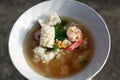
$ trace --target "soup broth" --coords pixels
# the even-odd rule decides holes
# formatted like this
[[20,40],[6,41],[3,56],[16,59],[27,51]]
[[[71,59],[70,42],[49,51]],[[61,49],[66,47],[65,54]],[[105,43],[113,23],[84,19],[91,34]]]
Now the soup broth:
[[[65,17],[59,17],[63,20],[66,20],[68,25],[73,22],[73,23],[77,24],[77,27],[80,28],[84,36],[84,39],[88,40],[87,41],[86,46],[81,46],[75,49],[73,52],[69,53],[66,54],[61,57],[61,59],[58,59],[57,56],[47,64],[43,63],[41,62],[43,61],[35,62],[34,61],[34,53],[33,49],[37,46],[39,45],[39,41],[36,40],[34,34],[35,36],[35,32],[40,29],[40,26],[37,22],[33,27],[28,33],[26,36],[24,43],[24,50],[25,58],[27,62],[33,70],[42,75],[47,77],[56,78],[62,78],[71,76],[76,74],[80,72],[84,69],[85,69],[86,66],[89,65],[90,62],[93,56],[94,48],[93,40],[91,35],[90,33],[84,25],[77,21],[73,19]],[[80,60],[82,59],[83,61]],[[84,61],[83,59],[84,57]]]

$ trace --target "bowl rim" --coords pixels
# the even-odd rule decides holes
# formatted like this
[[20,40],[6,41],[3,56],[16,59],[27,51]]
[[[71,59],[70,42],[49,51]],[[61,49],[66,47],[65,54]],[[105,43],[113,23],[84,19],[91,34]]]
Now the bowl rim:
[[[103,25],[104,24],[108,34],[108,36],[109,40],[108,38],[109,43],[109,47],[107,53],[106,59],[105,60],[101,66],[91,77],[91,79],[97,75],[103,68],[104,67],[106,62],[107,62],[110,52],[111,48],[111,38],[109,30],[106,23],[105,22],[101,15],[91,7],[86,4],[79,1],[71,0],[67,0],[69,1],[76,2],[74,3],[79,3],[81,5],[85,6],[90,9],[95,13],[96,13],[96,15],[103,21]],[[10,41],[11,32],[12,32],[16,22],[17,22],[22,15],[32,8],[38,5],[44,3],[52,1],[50,0],[48,1],[44,1],[34,5],[35,6],[32,6],[26,10],[26,11],[21,14],[15,22],[10,32],[8,43],[8,47],[10,59],[11,59],[12,63],[19,73],[26,78],[28,78],[20,72],[17,68],[17,67],[14,62],[12,58],[10,48],[10,43],[9,45]]]

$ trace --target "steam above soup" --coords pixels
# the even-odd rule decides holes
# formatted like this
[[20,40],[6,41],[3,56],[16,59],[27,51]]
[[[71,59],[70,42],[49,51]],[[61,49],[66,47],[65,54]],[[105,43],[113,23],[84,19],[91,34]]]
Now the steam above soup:
[[29,31],[27,37],[26,35],[24,51],[26,59],[28,63],[34,70],[42,75],[47,76],[54,78],[61,78],[73,75],[79,72],[85,68],[87,66],[91,59],[93,55],[93,42],[92,38],[90,34],[84,26],[78,22],[72,19],[65,17],[59,17],[56,12],[52,14],[43,19],[39,19],[37,24]]

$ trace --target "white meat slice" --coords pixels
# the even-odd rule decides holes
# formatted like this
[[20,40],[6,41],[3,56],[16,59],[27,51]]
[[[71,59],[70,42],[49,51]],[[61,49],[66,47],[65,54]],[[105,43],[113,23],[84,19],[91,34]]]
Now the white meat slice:
[[41,31],[40,42],[40,46],[48,47],[49,48],[53,48],[54,44],[55,32],[55,31],[54,27],[50,27],[49,25],[45,25],[45,24],[41,26]]
[[34,49],[34,53],[39,56],[40,56],[44,54],[46,50],[44,48],[40,47],[35,47]]
[[48,18],[44,20],[40,19],[38,21],[40,25],[45,24],[51,26],[53,26],[57,24],[57,23],[61,23],[61,20],[57,14],[58,13],[55,13],[51,14],[51,15],[47,17]]
[[[43,63],[47,63],[53,59],[57,54],[57,52],[49,51],[48,53],[45,48],[42,48],[44,47],[53,48],[54,47],[54,43],[55,39],[54,41],[55,35],[55,30],[53,26],[57,24],[57,23],[61,23],[61,19],[59,17],[55,12],[53,15],[52,13],[49,17],[48,15],[48,18],[44,20],[40,19],[38,21],[41,26],[40,41],[39,46],[35,48],[34,49],[34,54],[35,52],[34,58],[39,59],[40,56],[40,60],[41,59]],[[41,47],[42,45],[43,47]],[[38,59],[37,61],[39,61]]]
[[35,57],[38,56],[39,56],[43,63],[49,63],[57,54],[52,51],[48,52],[47,53],[46,49],[39,46],[40,47],[36,47],[34,50],[34,54],[35,52],[34,58],[38,59],[40,59]]

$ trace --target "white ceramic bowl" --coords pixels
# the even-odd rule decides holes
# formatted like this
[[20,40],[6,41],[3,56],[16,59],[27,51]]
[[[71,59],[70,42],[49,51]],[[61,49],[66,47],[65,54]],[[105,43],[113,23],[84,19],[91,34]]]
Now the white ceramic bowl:
[[37,20],[40,17],[45,14],[49,14],[54,11],[58,13],[59,15],[69,17],[81,22],[82,23],[88,28],[92,35],[94,39],[95,47],[94,56],[91,62],[82,72],[71,77],[65,78],[65,80],[88,80],[93,78],[103,67],[108,57],[110,50],[111,43],[110,39],[110,35],[106,24],[100,15],[94,10],[88,6],[80,2],[75,1],[71,0],[60,0],[62,1],[55,3],[59,0],[54,0],[50,1],[46,1],[38,4],[34,6],[22,14],[19,18],[14,25],[10,34],[9,41],[9,50],[11,59],[14,65],[20,73],[28,79],[31,80],[47,80],[51,79],[49,78],[44,77],[33,71],[27,63],[24,57],[23,49],[23,45],[24,39],[27,33],[31,28]]

